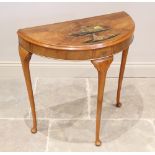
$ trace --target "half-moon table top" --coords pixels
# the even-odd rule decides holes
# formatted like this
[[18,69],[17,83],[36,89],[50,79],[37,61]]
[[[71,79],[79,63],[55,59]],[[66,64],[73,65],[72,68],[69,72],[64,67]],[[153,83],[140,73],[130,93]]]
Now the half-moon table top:
[[73,60],[80,60],[93,59],[102,57],[114,54],[124,49],[129,47],[133,39],[133,34],[135,26],[133,21],[131,17],[125,12],[119,12],[115,13],[104,15],[75,20],[62,22],[53,24],[51,24],[29,28],[19,29],[17,33],[18,33],[19,41],[20,46],[28,51],[39,55],[58,59]]

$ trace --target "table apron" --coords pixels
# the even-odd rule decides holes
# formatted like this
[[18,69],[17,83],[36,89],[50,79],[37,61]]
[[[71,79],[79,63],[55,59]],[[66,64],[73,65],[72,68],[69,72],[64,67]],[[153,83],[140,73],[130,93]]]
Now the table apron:
[[128,48],[132,42],[133,40],[133,36],[130,36],[130,37],[123,41],[112,46],[102,48],[98,49],[82,50],[63,50],[53,49],[45,47],[40,46],[35,44],[33,44],[19,37],[19,45],[29,52],[33,53],[37,55],[49,58],[59,59],[68,60],[90,60],[95,59],[112,55],[117,53],[123,50]]

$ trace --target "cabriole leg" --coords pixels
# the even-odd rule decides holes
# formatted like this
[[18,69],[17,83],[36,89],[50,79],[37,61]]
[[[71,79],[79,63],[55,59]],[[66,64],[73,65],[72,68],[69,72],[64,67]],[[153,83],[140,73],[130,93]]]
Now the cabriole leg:
[[122,57],[120,70],[118,84],[117,94],[116,103],[116,107],[121,107],[122,103],[121,105],[120,98],[121,89],[122,85],[123,77],[125,69],[126,61],[128,53],[128,49],[125,49],[122,53]]
[[30,75],[29,64],[32,54],[33,53],[31,53],[27,51],[23,48],[20,45],[19,47],[19,53],[21,61],[24,74],[26,84],[29,98],[31,108],[33,121],[33,126],[31,130],[32,133],[36,133],[37,131],[37,124],[36,117],[35,106],[33,93],[31,79]]
[[97,104],[96,120],[96,140],[95,142],[96,146],[100,146],[101,145],[100,136],[99,137],[100,131],[100,124],[101,116],[102,108],[103,96],[105,83],[106,75],[108,69],[110,65],[113,60],[113,56],[110,56],[105,58],[93,60],[91,61],[95,68],[97,69],[98,73],[98,89]]

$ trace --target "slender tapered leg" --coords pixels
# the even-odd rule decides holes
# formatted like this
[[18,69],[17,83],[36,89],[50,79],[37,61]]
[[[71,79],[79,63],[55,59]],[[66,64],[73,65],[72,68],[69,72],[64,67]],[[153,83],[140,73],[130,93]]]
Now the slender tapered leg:
[[126,61],[128,53],[128,49],[125,49],[122,53],[122,57],[120,70],[118,83],[117,96],[116,103],[116,107],[121,107],[122,103],[121,105],[120,99],[120,96],[122,84],[123,77],[126,63]]
[[26,84],[29,98],[31,108],[33,121],[33,126],[31,130],[32,133],[36,133],[37,131],[37,124],[36,117],[35,106],[33,93],[31,79],[30,75],[29,64],[32,54],[21,47],[19,45],[19,53],[21,61],[24,74]]
[[96,120],[96,140],[95,142],[96,146],[100,146],[101,145],[100,136],[99,138],[100,130],[100,122],[101,118],[102,106],[103,96],[105,83],[106,75],[108,69],[110,65],[113,60],[113,56],[108,56],[110,57],[103,58],[101,59],[91,60],[92,64],[94,65],[98,72],[98,90],[97,105]]

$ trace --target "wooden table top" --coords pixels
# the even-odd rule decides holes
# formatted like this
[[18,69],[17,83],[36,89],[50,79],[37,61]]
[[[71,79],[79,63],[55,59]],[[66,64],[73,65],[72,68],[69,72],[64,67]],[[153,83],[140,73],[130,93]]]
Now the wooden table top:
[[[17,32],[19,37],[20,43],[23,47],[28,48],[28,44],[32,46],[42,47],[54,50],[75,51],[95,50],[114,46],[115,45],[123,46],[122,48],[126,48],[121,44],[126,41],[125,46],[128,46],[132,42],[133,34],[135,26],[133,21],[131,17],[125,12],[119,12],[115,13],[104,15],[87,18],[75,20],[52,24],[40,26],[29,28],[21,29]],[[47,54],[41,53],[40,52],[35,54],[43,55],[55,58],[59,58],[59,57]],[[76,58],[79,59],[90,59],[94,57],[101,57],[98,55],[92,55],[94,56],[89,56],[85,58]],[[75,58],[66,58],[60,57],[60,59],[77,59]],[[116,52],[123,49],[119,48],[116,48]],[[104,56],[103,52],[101,56]]]

